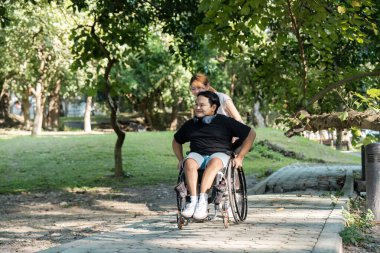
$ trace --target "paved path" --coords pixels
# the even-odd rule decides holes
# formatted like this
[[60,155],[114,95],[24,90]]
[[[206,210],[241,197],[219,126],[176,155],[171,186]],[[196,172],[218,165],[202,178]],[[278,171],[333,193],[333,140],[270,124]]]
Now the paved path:
[[[231,224],[229,228],[225,229],[221,219],[202,223],[191,223],[179,231],[176,223],[175,212],[170,212],[164,215],[146,219],[139,222],[132,222],[114,232],[102,234],[65,244],[42,252],[47,253],[59,252],[68,253],[90,252],[95,253],[100,252],[158,252],[254,252],[258,253],[279,252],[283,253],[324,252],[341,252],[341,241],[338,233],[343,227],[343,221],[341,215],[341,205],[345,202],[342,198],[334,208],[328,192],[307,187],[301,191],[284,192],[287,187],[279,187],[283,193],[270,193],[259,195],[250,195],[248,199],[249,213],[245,222],[238,225]],[[305,180],[303,186],[310,182],[316,177],[323,175],[313,171],[319,170],[326,176],[326,171],[337,176],[352,175],[352,171],[360,167],[343,166],[331,167],[324,165],[325,170],[315,165],[308,166],[309,170],[300,169],[304,165],[293,165],[282,169],[268,178],[264,185],[282,185],[282,178],[291,173],[291,177],[284,181],[288,184],[290,180]],[[249,192],[261,191],[263,187],[259,184]],[[275,189],[265,186],[264,189]],[[351,187],[345,186],[346,190]]]

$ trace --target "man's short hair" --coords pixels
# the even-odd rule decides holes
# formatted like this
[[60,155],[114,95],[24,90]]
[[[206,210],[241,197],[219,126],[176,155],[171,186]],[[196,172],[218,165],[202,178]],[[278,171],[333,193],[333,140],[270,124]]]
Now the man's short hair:
[[197,97],[202,96],[207,97],[210,104],[210,106],[215,105],[216,105],[216,108],[214,114],[216,114],[218,109],[220,105],[220,101],[218,95],[216,93],[209,91],[203,91],[198,93]]

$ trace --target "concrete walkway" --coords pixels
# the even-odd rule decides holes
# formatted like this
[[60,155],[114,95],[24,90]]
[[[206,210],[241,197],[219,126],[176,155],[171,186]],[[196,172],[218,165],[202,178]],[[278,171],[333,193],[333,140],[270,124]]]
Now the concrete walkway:
[[[294,165],[283,168],[249,190],[248,205],[248,215],[245,222],[237,225],[231,224],[229,228],[225,229],[221,219],[202,223],[192,222],[181,230],[177,228],[175,212],[170,212],[164,215],[132,222],[114,232],[102,234],[58,246],[41,252],[49,253],[110,252],[254,252],[258,253],[279,252],[285,253],[322,252],[342,252],[342,246],[339,234],[343,227],[343,219],[341,213],[342,206],[352,192],[353,187],[352,172],[356,170],[361,170],[359,166]],[[340,198],[334,207],[330,192],[335,186],[336,179],[346,175],[344,189],[346,197]],[[322,177],[331,178],[331,183],[325,184],[315,183],[316,178]],[[290,187],[291,182],[302,188]]]

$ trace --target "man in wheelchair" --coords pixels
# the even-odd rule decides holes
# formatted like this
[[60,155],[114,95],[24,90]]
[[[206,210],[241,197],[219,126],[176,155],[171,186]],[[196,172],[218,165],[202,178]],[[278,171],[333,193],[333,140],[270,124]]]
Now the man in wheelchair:
[[[220,104],[217,94],[209,91],[202,91],[197,96],[195,106],[195,117],[185,122],[179,130],[175,134],[172,144],[173,150],[179,162],[178,168],[183,167],[185,173],[186,183],[190,196],[190,201],[182,211],[182,216],[186,218],[192,217],[198,220],[205,219],[208,215],[208,197],[206,192],[212,185],[215,177],[219,170],[227,165],[230,155],[233,151],[232,138],[237,136],[241,142],[241,147],[235,157],[233,166],[236,168],[241,168],[245,156],[249,151],[256,136],[255,131],[244,124],[224,115],[216,114],[218,108]],[[197,193],[198,170],[204,170],[201,182],[199,196]],[[184,158],[182,145],[187,142],[190,142],[190,153]]]

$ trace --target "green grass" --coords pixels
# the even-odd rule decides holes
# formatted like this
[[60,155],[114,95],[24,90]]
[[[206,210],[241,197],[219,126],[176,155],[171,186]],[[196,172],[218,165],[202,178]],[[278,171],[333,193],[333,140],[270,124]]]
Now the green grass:
[[258,130],[256,141],[264,140],[268,140],[272,143],[284,148],[288,150],[303,154],[306,159],[318,160],[319,159],[323,160],[329,163],[359,164],[361,162],[359,157],[356,157],[352,155],[348,155],[344,153],[334,150],[332,148],[322,145],[318,144],[318,143],[299,136],[295,136],[291,138],[284,137],[284,132],[270,128],[258,129]]
[[[25,191],[44,191],[77,187],[111,187],[116,190],[123,187],[136,187],[144,185],[152,185],[162,183],[175,185],[178,172],[176,168],[177,162],[171,148],[173,132],[146,132],[142,133],[127,133],[123,149],[123,159],[124,171],[132,177],[117,179],[112,177],[114,165],[113,150],[116,139],[116,134],[90,135],[62,135],[33,137],[29,136],[0,137],[0,193],[11,192],[15,193]],[[288,139],[280,131],[272,129],[258,129],[257,140],[267,140],[295,152],[302,152],[306,159],[322,159],[328,162],[332,162],[350,164],[360,164],[360,158],[338,152],[332,149],[299,137]],[[244,162],[244,168],[247,175],[254,173],[261,175],[268,169],[275,170],[292,163],[301,162],[295,159],[288,158],[269,150],[264,146],[254,144],[254,149],[247,156]]]

